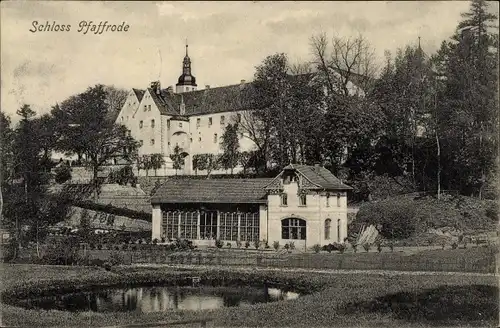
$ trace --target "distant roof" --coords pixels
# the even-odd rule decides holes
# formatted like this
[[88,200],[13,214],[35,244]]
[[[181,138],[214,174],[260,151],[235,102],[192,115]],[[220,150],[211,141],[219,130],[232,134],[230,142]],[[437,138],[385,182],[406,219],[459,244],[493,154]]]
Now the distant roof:
[[178,95],[172,94],[166,89],[161,90],[158,95],[153,88],[148,88],[149,93],[159,110],[162,115],[174,115],[179,114],[179,106],[175,100],[178,98]]
[[259,203],[267,203],[266,190],[263,188],[273,180],[260,178],[258,179],[208,179],[204,180],[192,179],[173,179],[168,181],[161,185],[151,197],[151,203],[155,204],[162,203]]
[[331,190],[352,190],[352,187],[342,183],[342,181],[333,175],[330,171],[325,168],[321,166],[312,166],[296,164],[290,164],[284,168],[282,173],[276,177],[273,181],[279,179],[283,172],[287,170],[294,170],[300,174],[311,183],[318,189]]
[[183,101],[185,105],[185,115],[196,115],[208,113],[224,112],[233,111],[246,110],[250,109],[249,98],[245,96],[253,89],[251,83],[241,83],[234,85],[211,88],[202,90],[187,92],[181,94],[177,94],[176,100],[180,106],[181,101]]
[[[159,95],[151,88],[147,89],[153,98],[162,115],[179,115],[181,104],[184,103],[186,116],[206,114],[247,110],[252,109],[251,100],[250,96],[254,91],[254,86],[253,82],[247,82],[226,86],[209,88],[201,90],[178,93],[169,92],[168,89],[162,89]],[[290,75],[290,77],[299,81],[306,83],[316,76],[316,73],[306,73],[297,75]],[[354,84],[362,83],[366,78],[358,74],[350,73]],[[144,93],[143,90],[133,89],[140,101]]]
[[132,90],[133,90],[135,94],[139,101],[139,103],[142,99],[144,95],[145,91],[146,90],[142,90],[133,88]]

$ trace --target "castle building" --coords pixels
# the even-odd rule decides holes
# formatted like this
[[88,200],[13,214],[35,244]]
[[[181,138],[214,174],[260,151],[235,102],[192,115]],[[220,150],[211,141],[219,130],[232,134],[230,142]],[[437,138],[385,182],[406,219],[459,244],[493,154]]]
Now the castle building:
[[[188,54],[188,46],[183,60],[182,73],[179,77],[174,91],[172,87],[162,89],[159,81],[153,82],[145,89],[131,89],[124,105],[117,116],[116,123],[125,125],[129,130],[132,137],[140,142],[139,155],[161,154],[164,158],[166,163],[165,167],[154,173],[158,175],[172,175],[178,173],[173,167],[170,156],[178,145],[184,158],[184,166],[179,173],[193,174],[192,158],[195,154],[221,154],[220,141],[227,124],[236,123],[244,112],[251,109],[243,97],[243,93],[250,88],[250,84],[243,81],[239,84],[214,88],[207,87],[203,90],[197,90],[196,78],[192,73],[191,60]],[[250,151],[254,149],[254,143],[243,134],[239,134],[240,151]],[[225,171],[214,171],[214,173],[225,173]]]
[[151,197],[152,208],[152,238],[162,242],[178,239],[193,240],[197,245],[214,246],[216,240],[235,245],[240,242],[268,241],[270,247],[277,241],[282,246],[292,241],[297,249],[306,250],[317,244],[324,245],[336,242],[343,243],[347,235],[347,192],[352,188],[344,184],[329,171],[320,165],[312,166],[290,164],[274,179],[174,179],[164,182]]
[[[207,85],[204,90],[197,90],[196,79],[192,72],[192,62],[188,53],[188,45],[182,64],[182,73],[179,77],[174,91],[173,87],[162,89],[159,81],[153,82],[145,89],[131,89],[125,103],[117,117],[116,122],[125,125],[129,130],[132,137],[140,142],[139,155],[161,154],[165,160],[165,167],[154,171],[155,175],[200,174],[207,173],[202,171],[194,171],[193,166],[193,156],[200,154],[222,154],[220,143],[221,139],[227,125],[238,122],[245,113],[252,110],[248,95],[253,89],[252,83],[246,83],[244,79],[238,84],[213,88]],[[255,150],[256,146],[248,136],[238,133],[240,152]],[[171,157],[177,145],[180,149],[180,153],[184,158],[184,166],[179,170],[174,170]],[[348,89],[354,93],[364,93],[353,82],[348,81]],[[214,170],[214,174],[229,173],[224,170]],[[242,169],[238,167],[234,169],[235,174]],[[351,74],[359,80],[363,77]],[[139,174],[146,175],[143,169]],[[339,74],[332,70],[332,74]]]

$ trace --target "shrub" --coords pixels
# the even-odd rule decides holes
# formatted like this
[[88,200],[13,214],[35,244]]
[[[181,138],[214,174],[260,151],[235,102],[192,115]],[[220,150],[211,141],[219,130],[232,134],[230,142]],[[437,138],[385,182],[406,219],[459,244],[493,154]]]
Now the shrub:
[[280,246],[279,241],[274,241],[273,243],[273,247],[276,251],[278,250]]
[[266,249],[269,249],[270,248],[269,244],[267,240],[265,240],[263,241]]
[[137,249],[137,245],[132,245],[131,249],[134,251],[138,250]]
[[128,244],[124,244],[122,247],[122,250],[128,250]]
[[[321,250],[321,245],[319,244],[314,244],[312,248],[315,253],[319,253]],[[286,245],[285,246],[286,248]]]
[[158,239],[156,238],[154,238],[152,242],[153,245],[157,245],[158,243]]
[[458,247],[458,243],[457,242],[453,242],[451,246],[453,250],[454,249],[457,249]]
[[392,253],[394,250],[394,242],[390,241],[388,244],[388,246]]
[[120,247],[118,246],[116,246],[114,247],[115,251],[119,251],[120,249]]
[[371,248],[371,244],[367,243],[363,244],[363,249],[367,252],[369,252]]
[[355,243],[352,244],[353,252],[356,253],[357,253],[357,246],[359,246]]
[[77,265],[82,263],[82,259],[80,255],[79,248],[78,240],[73,237],[66,237],[58,240],[49,247],[41,259],[41,263],[45,264],[54,265]]
[[120,265],[124,263],[124,259],[122,254],[118,252],[112,252],[109,257],[109,263],[114,266],[116,265]]
[[71,171],[72,171],[70,166],[63,164],[55,168],[54,173],[55,171],[55,177],[54,175],[55,181],[56,183],[61,184],[71,179],[72,175],[71,176]]
[[254,245],[255,249],[259,249],[260,245],[260,241],[259,240],[255,240],[254,243]]
[[221,248],[223,247],[223,242],[221,240],[217,239],[215,242],[215,246],[220,249]]
[[289,244],[290,246],[290,250],[294,250],[295,248],[295,243],[294,242],[290,242]]
[[380,253],[382,250],[382,246],[380,242],[377,242],[376,247],[377,245],[377,251]]
[[441,244],[443,250],[444,250],[446,245],[446,241],[443,240]]
[[165,243],[166,240],[165,237],[162,237],[161,240],[162,243]]
[[240,239],[239,238],[236,242],[236,246],[239,248],[243,247],[242,246],[242,243]]
[[245,243],[245,248],[249,249],[248,248],[250,247],[250,243],[251,242],[247,241]]
[[344,244],[339,244],[339,245],[338,249],[341,254],[342,254],[344,253],[346,249],[346,245]]
[[98,244],[97,247],[98,250],[102,250],[103,246],[102,244]]
[[233,247],[231,246],[233,245],[229,242],[225,245],[229,248]]
[[374,203],[368,203],[361,206],[355,220],[358,223],[363,223],[375,225],[382,236],[388,239],[404,239],[412,236],[416,229],[416,221],[414,218],[416,214],[416,206],[411,199],[390,198],[390,199],[385,200]]

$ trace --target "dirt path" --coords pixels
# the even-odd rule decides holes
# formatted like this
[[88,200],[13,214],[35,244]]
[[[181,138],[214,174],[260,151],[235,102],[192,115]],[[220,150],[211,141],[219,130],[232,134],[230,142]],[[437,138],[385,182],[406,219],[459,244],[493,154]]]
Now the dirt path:
[[211,270],[215,269],[222,270],[240,271],[244,272],[253,271],[273,271],[288,272],[307,273],[340,274],[367,274],[391,276],[406,275],[424,276],[427,275],[441,275],[464,276],[494,277],[497,275],[493,273],[456,272],[447,272],[435,271],[431,272],[427,271],[403,271],[381,270],[341,270],[319,269],[295,268],[269,268],[245,266],[227,266],[209,265],[211,266],[203,265],[181,265],[177,264],[173,265],[165,264],[135,264],[132,266],[141,267],[166,267],[183,269],[202,270]]

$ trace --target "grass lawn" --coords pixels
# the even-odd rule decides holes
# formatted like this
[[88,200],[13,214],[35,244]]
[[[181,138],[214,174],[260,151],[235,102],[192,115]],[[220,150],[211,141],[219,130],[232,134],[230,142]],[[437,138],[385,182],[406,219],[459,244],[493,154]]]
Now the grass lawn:
[[[173,311],[165,313],[100,313],[88,312],[72,313],[60,311],[27,310],[2,303],[2,325],[24,327],[94,327],[123,324],[199,319],[210,318],[209,326],[240,327],[244,326],[275,327],[279,326],[308,327],[390,327],[471,326],[490,327],[498,325],[498,290],[496,277],[479,277],[455,275],[401,275],[397,276],[374,274],[336,274],[304,273],[220,270],[209,270],[196,273],[206,282],[244,285],[259,282],[278,282],[298,290],[309,289],[314,292],[294,300],[264,304],[258,304],[247,307],[200,311]],[[111,272],[96,268],[78,267],[62,267],[27,265],[7,265],[2,266],[2,291],[6,301],[11,295],[40,295],[46,290],[62,290],[109,284],[127,283],[180,281],[187,273],[169,268],[133,267],[117,267]]]

